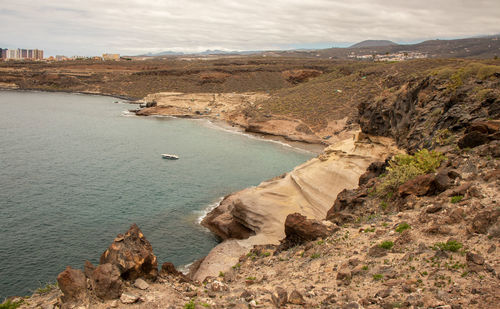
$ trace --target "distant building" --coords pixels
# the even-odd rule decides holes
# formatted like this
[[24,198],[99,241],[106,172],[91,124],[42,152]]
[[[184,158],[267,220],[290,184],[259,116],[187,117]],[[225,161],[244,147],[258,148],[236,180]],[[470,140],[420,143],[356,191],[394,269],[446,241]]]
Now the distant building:
[[112,60],[115,61],[120,60],[120,55],[118,54],[103,54],[102,56],[103,60],[108,61],[108,60]]
[[43,60],[43,50],[33,49],[0,49],[2,55],[1,59],[16,60]]
[[5,60],[7,57],[7,49],[4,49],[0,48],[0,59]]

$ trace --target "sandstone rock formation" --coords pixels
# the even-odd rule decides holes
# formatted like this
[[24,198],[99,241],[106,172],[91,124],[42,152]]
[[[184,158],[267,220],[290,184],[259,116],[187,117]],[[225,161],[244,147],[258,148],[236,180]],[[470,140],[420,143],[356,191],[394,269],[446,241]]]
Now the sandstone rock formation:
[[[297,212],[310,219],[323,220],[336,198],[338,193],[345,188],[353,188],[358,185],[359,177],[372,162],[380,158],[385,158],[400,151],[387,139],[360,135],[353,139],[344,140],[327,148],[322,155],[299,166],[281,178],[263,182],[259,186],[243,190],[227,197],[203,220],[202,224],[224,239],[229,239],[237,236],[250,237],[244,240],[231,240],[229,253],[221,253],[224,258],[236,263],[238,256],[248,251],[251,246],[262,244],[276,244],[285,237],[284,223],[289,214]],[[207,276],[215,276],[221,271],[227,270],[228,266],[218,262],[217,254],[212,252],[224,251],[216,248],[229,245],[222,243],[212,251],[203,262],[195,277],[199,280]]]

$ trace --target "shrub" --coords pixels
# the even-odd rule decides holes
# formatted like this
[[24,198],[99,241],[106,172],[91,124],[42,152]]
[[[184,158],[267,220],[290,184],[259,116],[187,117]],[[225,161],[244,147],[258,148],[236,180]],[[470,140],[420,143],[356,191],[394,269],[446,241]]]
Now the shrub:
[[465,196],[459,195],[455,196],[452,196],[451,199],[451,203],[457,203],[461,201],[464,197]]
[[406,230],[411,228],[411,227],[408,223],[404,222],[400,223],[396,228],[395,231],[399,233],[401,233]]
[[378,281],[383,279],[383,275],[381,274],[373,274],[373,280]]
[[315,259],[320,257],[322,255],[319,253],[315,253],[311,255],[311,259]]
[[0,305],[0,309],[15,309],[21,306],[24,302],[24,300],[21,300],[13,302],[11,300],[7,300],[7,301],[1,304]]
[[394,243],[391,241],[383,241],[379,246],[384,249],[389,250],[394,246]]
[[184,305],[184,309],[195,309],[196,306],[194,301],[193,299],[191,300],[187,303]]
[[461,243],[454,240],[450,240],[445,243],[437,243],[434,245],[434,249],[438,249],[443,251],[447,251],[456,252],[464,246]]
[[416,177],[422,175],[435,171],[437,167],[439,167],[441,163],[445,158],[444,154],[434,151],[430,151],[426,149],[422,149],[413,155],[401,154],[396,156],[389,162],[389,166],[387,168],[387,174],[382,179],[382,183],[377,188],[378,194],[382,196],[391,191],[395,191],[398,187],[407,181]]

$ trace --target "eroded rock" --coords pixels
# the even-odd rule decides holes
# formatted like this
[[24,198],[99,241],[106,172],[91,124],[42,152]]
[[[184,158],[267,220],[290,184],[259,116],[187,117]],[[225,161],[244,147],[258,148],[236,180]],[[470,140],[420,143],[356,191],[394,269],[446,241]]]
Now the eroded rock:
[[123,284],[118,267],[114,265],[109,263],[98,265],[93,272],[91,277],[93,289],[97,297],[98,297],[104,300],[113,299],[119,298],[123,290]]
[[125,280],[134,280],[140,277],[152,280],[156,279],[158,275],[157,262],[156,256],[153,253],[152,245],[147,240],[137,225],[133,224],[130,228],[124,235],[120,234],[116,237],[114,241],[106,251],[101,255],[100,264],[110,263],[118,267],[121,277]]
[[80,303],[86,301],[88,296],[87,289],[87,283],[86,278],[84,272],[78,269],[74,269],[67,265],[67,268],[57,276],[57,282],[59,287],[64,294],[63,298],[63,302],[73,302]]

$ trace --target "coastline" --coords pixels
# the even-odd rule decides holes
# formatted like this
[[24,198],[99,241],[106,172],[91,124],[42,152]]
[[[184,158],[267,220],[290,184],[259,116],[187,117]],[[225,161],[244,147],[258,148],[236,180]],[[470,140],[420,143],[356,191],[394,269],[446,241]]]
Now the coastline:
[[[206,122],[206,125],[228,132],[235,134],[245,135],[245,137],[279,144],[283,146],[310,153],[317,154],[321,153],[325,146],[321,144],[313,144],[297,141],[289,141],[284,137],[273,135],[246,131],[243,127],[228,122],[219,118],[213,117],[181,117],[162,115],[151,115],[147,117],[161,117],[182,118],[192,120],[198,120]],[[120,102],[127,104],[138,104],[140,103],[130,102],[128,97],[124,96],[118,96],[109,94],[81,92],[77,91],[58,91],[34,89],[4,88],[0,88],[0,91],[11,92],[28,92],[35,93],[39,92],[54,93],[79,94],[108,97],[116,99],[127,100],[127,102]],[[196,221],[203,229],[207,228],[200,224],[210,211],[218,207],[225,197],[221,197],[216,201],[199,210],[201,214]],[[189,272],[189,266],[196,261],[184,265],[180,265],[179,268],[185,272]],[[233,195],[236,192],[232,192],[225,196]],[[132,112],[131,115],[139,117],[139,116]],[[208,229],[206,230],[216,236]]]

